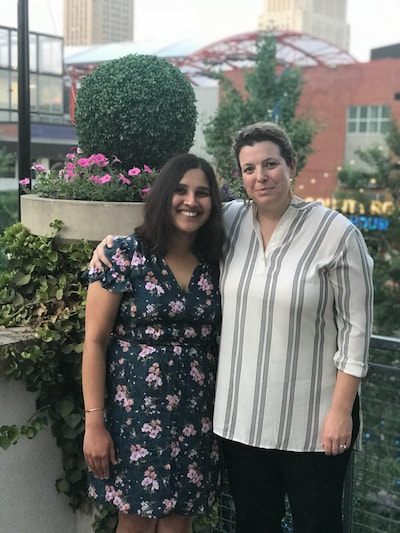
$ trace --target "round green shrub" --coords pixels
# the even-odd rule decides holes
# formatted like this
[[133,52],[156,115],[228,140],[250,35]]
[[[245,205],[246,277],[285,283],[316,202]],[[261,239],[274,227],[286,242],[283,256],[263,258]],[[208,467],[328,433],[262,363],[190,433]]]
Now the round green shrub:
[[126,169],[135,166],[143,167],[145,163],[153,168],[159,168],[172,156],[189,150],[193,143],[197,114],[193,87],[179,69],[161,58],[149,55],[129,55],[122,58],[102,63],[90,74],[85,77],[77,95],[75,114],[76,132],[80,147],[85,154],[102,153],[109,157],[116,155]]

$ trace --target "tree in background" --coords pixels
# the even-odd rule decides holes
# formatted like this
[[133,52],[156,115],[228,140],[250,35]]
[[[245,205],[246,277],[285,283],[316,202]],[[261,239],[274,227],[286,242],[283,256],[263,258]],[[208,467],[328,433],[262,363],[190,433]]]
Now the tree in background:
[[[339,173],[339,180],[346,189],[337,191],[335,195],[337,199],[342,200],[351,196],[357,203],[358,224],[365,237],[369,250],[375,261],[374,275],[375,293],[374,318],[375,333],[396,337],[400,337],[400,162],[400,129],[396,122],[392,120],[389,132],[385,140],[389,150],[385,151],[381,146],[375,146],[365,150],[358,150],[357,154],[366,165],[367,170],[347,165]],[[379,215],[380,222],[370,209],[371,193],[375,193],[377,189],[386,191],[388,209]]]
[[300,70],[288,67],[283,69],[279,76],[277,72],[276,51],[276,41],[274,36],[267,34],[265,38],[258,42],[254,70],[244,72],[247,95],[243,96],[233,85],[231,81],[222,73],[216,75],[220,82],[222,95],[218,110],[214,117],[206,125],[204,132],[207,150],[214,158],[217,171],[220,175],[229,185],[229,191],[237,197],[242,197],[243,193],[241,180],[236,178],[236,169],[231,153],[231,145],[235,132],[245,125],[260,121],[273,121],[285,128],[292,141],[298,157],[298,172],[304,167],[308,156],[312,151],[311,143],[316,132],[316,124],[308,118],[302,117],[295,118],[295,113],[302,90],[303,85]]

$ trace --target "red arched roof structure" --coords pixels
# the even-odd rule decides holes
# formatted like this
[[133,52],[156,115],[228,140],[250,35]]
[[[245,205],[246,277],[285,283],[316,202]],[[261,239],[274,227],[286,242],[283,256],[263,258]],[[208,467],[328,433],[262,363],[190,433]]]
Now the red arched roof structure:
[[277,62],[283,65],[302,67],[307,67],[319,65],[333,66],[353,63],[357,63],[356,59],[343,49],[324,40],[301,32],[277,30],[271,31],[264,30],[234,35],[208,45],[184,57],[177,57],[168,59],[184,71],[190,76],[201,73],[206,76],[210,71],[234,69],[246,66],[251,67],[254,61],[258,41],[268,33],[272,33],[276,36],[277,46]]

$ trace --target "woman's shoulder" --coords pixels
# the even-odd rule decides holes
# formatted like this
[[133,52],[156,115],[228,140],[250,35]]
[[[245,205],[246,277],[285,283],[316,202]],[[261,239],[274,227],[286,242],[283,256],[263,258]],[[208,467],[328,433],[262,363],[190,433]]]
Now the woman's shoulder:
[[143,263],[145,259],[145,250],[144,246],[138,237],[134,233],[123,236],[114,236],[113,246],[109,248],[105,245],[105,253],[112,263],[119,263],[121,260],[128,261],[130,265],[136,256],[138,262]]

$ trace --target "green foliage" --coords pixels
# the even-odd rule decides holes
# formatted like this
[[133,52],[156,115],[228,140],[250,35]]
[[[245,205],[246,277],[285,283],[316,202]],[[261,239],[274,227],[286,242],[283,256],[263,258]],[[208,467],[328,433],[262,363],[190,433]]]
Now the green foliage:
[[393,163],[394,157],[400,159],[400,131],[396,123],[392,122],[389,134],[386,140],[393,153],[388,155],[380,146],[374,146],[365,150],[358,150],[357,153],[362,161],[366,163],[368,170],[356,168],[352,165],[345,166],[339,174],[339,180],[347,189],[334,192],[336,197],[342,199],[352,197],[358,204],[358,209],[361,214],[368,213],[370,201],[375,197],[376,188],[387,191],[390,195],[392,203],[392,208],[389,213],[379,214],[384,219],[388,219],[389,224],[387,232],[376,229],[362,229],[367,245],[375,263],[374,268],[374,333],[389,336],[400,336],[400,172],[397,163]]
[[15,223],[18,217],[18,190],[10,190],[8,191],[2,191],[0,195],[0,233],[8,226]]
[[134,165],[141,167],[145,164],[158,169],[172,156],[189,150],[193,142],[197,114],[193,87],[177,67],[156,56],[142,55],[129,55],[122,58],[103,63],[84,79],[78,92],[75,111],[76,131],[80,146],[86,154],[101,152],[110,158],[115,154],[122,160],[124,168],[128,169]]
[[276,41],[272,35],[267,35],[263,40],[258,42],[254,70],[245,73],[245,86],[247,93],[247,98],[243,96],[223,74],[218,75],[221,85],[222,96],[218,111],[206,126],[204,132],[208,152],[214,157],[218,172],[229,184],[229,191],[238,197],[243,197],[242,181],[235,174],[236,169],[231,152],[231,147],[234,133],[245,125],[260,121],[273,121],[284,127],[291,138],[298,157],[298,172],[304,167],[308,156],[312,151],[311,144],[316,131],[315,124],[310,120],[303,117],[295,118],[295,112],[302,90],[302,80],[299,69],[286,68],[277,76],[276,49]]
[[4,148],[0,148],[0,177],[8,177],[13,176],[14,172],[15,154],[7,152],[7,149],[3,147]]
[[[11,345],[0,350],[0,360],[2,371],[7,379],[23,380],[28,391],[37,392],[36,411],[28,422],[20,427],[11,424],[0,427],[0,446],[5,449],[16,443],[21,435],[32,439],[48,422],[62,453],[64,476],[57,481],[57,489],[69,496],[72,509],[85,509],[89,503],[86,493],[86,465],[83,458],[82,445],[84,427],[83,402],[81,387],[81,359],[84,336],[84,315],[86,296],[86,286],[81,277],[92,254],[92,247],[85,241],[69,244],[61,244],[54,238],[62,226],[62,222],[56,221],[52,224],[52,230],[47,236],[35,236],[19,223],[6,229],[0,240],[0,245],[9,255],[9,273],[0,275],[0,326],[30,325],[35,330],[35,342],[16,346]],[[103,518],[98,518],[98,531],[114,518],[105,513]]]

